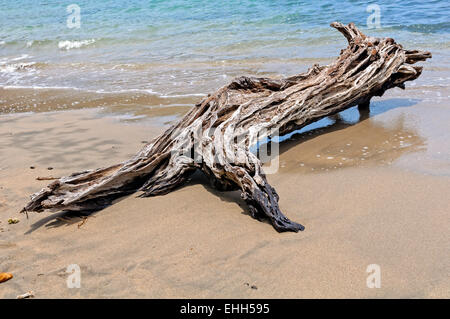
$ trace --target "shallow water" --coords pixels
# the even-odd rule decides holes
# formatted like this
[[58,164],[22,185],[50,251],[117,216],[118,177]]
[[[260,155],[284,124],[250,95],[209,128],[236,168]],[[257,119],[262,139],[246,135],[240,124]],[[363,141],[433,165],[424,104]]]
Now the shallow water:
[[[244,74],[257,75],[284,76],[301,72],[314,63],[327,64],[346,44],[345,39],[335,30],[329,27],[329,23],[336,20],[346,23],[353,21],[368,34],[393,37],[408,48],[429,50],[433,52],[432,62],[428,62],[426,70],[433,73],[426,81],[418,80],[418,86],[446,87],[449,80],[448,64],[450,60],[450,6],[448,1],[404,1],[400,3],[377,1],[380,9],[380,28],[368,28],[367,19],[372,12],[364,1],[185,1],[77,1],[80,10],[80,28],[70,28],[67,23],[72,14],[66,11],[68,3],[57,1],[41,1],[22,0],[0,2],[0,88],[31,88],[33,93],[37,88],[76,89],[72,102],[55,105],[53,109],[70,109],[81,103],[95,106],[99,93],[128,94],[130,99],[138,95],[151,96],[139,106],[172,105],[172,101],[157,102],[161,99],[187,97],[190,105],[202,96],[229,82],[233,77]],[[14,112],[19,111],[0,98],[0,112]],[[28,112],[41,109],[28,99],[24,107]],[[91,93],[90,99],[76,101],[80,90],[85,98]]]

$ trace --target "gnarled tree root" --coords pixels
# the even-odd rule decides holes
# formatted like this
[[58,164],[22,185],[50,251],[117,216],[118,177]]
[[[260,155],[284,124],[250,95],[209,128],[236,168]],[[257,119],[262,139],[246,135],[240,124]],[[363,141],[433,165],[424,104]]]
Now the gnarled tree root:
[[212,181],[221,190],[240,189],[252,215],[256,218],[267,217],[277,231],[303,231],[303,226],[292,221],[282,214],[278,205],[279,198],[274,188],[270,186],[263,171],[261,162],[250,149],[255,141],[275,133],[282,135],[303,127],[308,124],[356,105],[366,107],[373,96],[380,96],[388,89],[395,87],[404,88],[404,83],[415,79],[421,74],[422,68],[410,65],[431,57],[429,52],[405,50],[391,38],[375,38],[366,36],[351,23],[347,25],[335,22],[330,25],[340,31],[348,40],[348,47],[342,50],[336,61],[327,66],[315,65],[305,73],[278,80],[266,78],[240,77],[205,98],[191,109],[179,122],[154,139],[130,160],[110,167],[76,173],[55,181],[31,197],[23,212],[49,210],[95,210],[103,208],[115,198],[141,190],[143,196],[166,194],[183,183],[194,170],[202,170]]

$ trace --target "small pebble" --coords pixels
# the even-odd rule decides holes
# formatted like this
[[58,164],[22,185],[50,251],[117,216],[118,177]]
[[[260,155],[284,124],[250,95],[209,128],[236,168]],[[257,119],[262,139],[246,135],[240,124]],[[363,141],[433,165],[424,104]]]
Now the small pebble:
[[15,224],[19,223],[19,219],[17,218],[9,218],[8,220],[8,224]]

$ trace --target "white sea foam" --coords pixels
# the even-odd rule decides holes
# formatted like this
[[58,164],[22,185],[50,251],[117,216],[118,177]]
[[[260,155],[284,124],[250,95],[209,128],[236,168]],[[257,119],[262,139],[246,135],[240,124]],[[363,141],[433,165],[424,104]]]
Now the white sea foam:
[[31,58],[32,57],[27,54],[23,54],[19,56],[14,58],[9,59],[9,61],[19,61],[27,58]]
[[99,90],[95,90],[96,93],[109,94],[125,93],[136,92],[144,93],[157,96],[160,98],[168,99],[171,98],[194,97],[203,97],[207,94],[199,93],[175,94],[169,95],[154,91],[151,89],[125,89],[107,90],[101,89]]
[[202,97],[206,96],[206,94],[198,93],[190,93],[186,94],[180,94],[166,95],[162,95],[159,97],[164,98],[168,98],[185,97]]
[[14,73],[18,71],[20,71],[31,68],[35,63],[36,62],[31,62],[27,63],[22,63],[4,64],[0,64],[0,72],[3,73]]
[[52,89],[63,90],[67,89],[74,90],[80,90],[82,89],[72,87],[56,86],[44,86],[28,85],[30,86],[24,85],[3,85],[5,86],[0,86],[1,87],[5,89],[27,89],[46,90]]
[[63,41],[59,41],[58,46],[58,48],[64,50],[68,50],[76,48],[80,48],[84,46],[87,46],[96,42],[95,39],[88,39],[90,40],[72,41],[67,40]]
[[137,89],[132,88],[128,89],[122,89],[110,90],[98,89],[100,90],[95,90],[95,93],[108,94],[127,93],[136,92],[141,93],[145,93],[153,95],[159,95],[159,93],[154,91],[150,89]]

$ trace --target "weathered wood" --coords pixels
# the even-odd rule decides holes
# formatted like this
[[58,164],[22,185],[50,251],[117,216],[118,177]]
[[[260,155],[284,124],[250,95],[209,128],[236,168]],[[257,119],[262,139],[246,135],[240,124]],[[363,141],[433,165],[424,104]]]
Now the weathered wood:
[[348,45],[333,64],[326,66],[315,65],[305,73],[278,80],[266,78],[240,77],[205,98],[188,112],[181,120],[145,146],[140,152],[128,161],[109,167],[81,172],[58,179],[34,195],[23,211],[62,210],[96,210],[106,206],[115,198],[141,190],[143,197],[167,193],[183,183],[194,170],[202,170],[211,180],[216,187],[222,190],[240,189],[252,215],[256,218],[267,217],[278,231],[294,231],[303,230],[303,226],[290,220],[281,213],[278,204],[279,197],[275,190],[267,181],[260,161],[250,148],[254,142],[276,131],[281,135],[303,127],[308,124],[356,105],[362,109],[367,108],[372,97],[381,95],[388,89],[395,87],[404,88],[404,82],[414,80],[421,74],[422,68],[410,65],[431,57],[429,52],[405,50],[391,38],[377,38],[365,36],[351,22],[348,26],[335,22],[330,25],[340,31],[348,39]]

